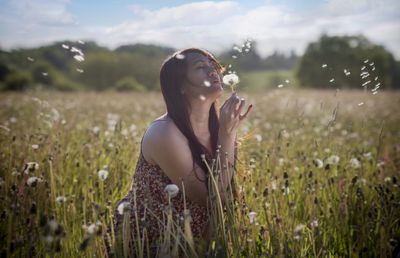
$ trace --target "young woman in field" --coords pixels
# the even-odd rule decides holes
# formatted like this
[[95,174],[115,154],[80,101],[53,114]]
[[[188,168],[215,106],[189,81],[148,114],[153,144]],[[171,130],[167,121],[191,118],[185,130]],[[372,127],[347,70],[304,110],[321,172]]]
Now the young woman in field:
[[[174,215],[184,217],[184,198],[192,219],[191,228],[194,238],[207,239],[209,215],[207,210],[208,194],[208,171],[203,158],[210,164],[212,159],[216,157],[216,151],[219,146],[221,155],[227,153],[228,161],[227,166],[233,167],[235,162],[235,142],[238,126],[247,116],[253,105],[249,105],[245,113],[245,100],[234,93],[218,108],[218,98],[223,94],[222,79],[223,68],[220,64],[209,52],[195,48],[189,48],[175,53],[167,58],[162,64],[160,72],[160,84],[167,110],[165,114],[154,120],[149,126],[142,139],[139,157],[129,193],[117,203],[114,218],[115,222],[114,227],[115,235],[121,234],[124,216],[121,206],[129,207],[130,225],[133,240],[137,239],[137,232],[142,238],[144,227],[152,250],[157,248],[151,244],[162,234],[165,227],[165,216],[163,212],[169,203],[166,190],[174,191],[179,189],[176,196],[170,194]],[[224,171],[219,187],[220,191],[223,195],[233,176],[233,169]],[[131,249],[135,252],[133,243]],[[183,195],[183,185],[185,190]]]

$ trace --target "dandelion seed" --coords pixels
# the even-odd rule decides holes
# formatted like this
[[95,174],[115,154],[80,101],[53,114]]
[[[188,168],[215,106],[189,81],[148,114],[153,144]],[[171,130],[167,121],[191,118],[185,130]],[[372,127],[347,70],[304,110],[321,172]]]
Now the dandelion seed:
[[365,62],[363,63],[368,63],[369,61],[369,59],[367,59],[363,61]]
[[79,62],[81,62],[85,60],[83,56],[79,55],[75,55],[74,58],[76,60]]
[[62,196],[58,196],[57,198],[56,196],[56,202],[60,204],[67,202],[66,201],[66,197]]
[[33,62],[35,61],[35,59],[31,57],[27,57],[27,60]]
[[71,50],[69,51],[76,53],[81,56],[85,56],[84,55],[81,49],[79,49],[75,47],[71,47]]
[[327,64],[324,64],[320,67],[325,68],[327,67]]
[[44,76],[48,76],[48,73],[46,72],[42,72],[43,77]]
[[318,219],[314,219],[316,220],[311,221],[310,226],[312,228],[318,228],[319,226],[319,224]]
[[361,165],[360,161],[356,158],[352,158],[349,162],[350,166],[353,168],[359,168]]
[[102,169],[98,171],[98,175],[99,177],[102,181],[106,180],[109,174],[108,170],[104,169]]
[[378,93],[379,92],[375,91],[372,93],[374,95]]
[[257,217],[256,219],[257,213],[255,212],[251,212],[247,215],[249,216],[250,224],[254,224],[258,221],[256,221]]
[[336,80],[333,78],[332,79],[331,78],[329,82],[332,83]]
[[327,164],[333,165],[338,164],[338,163],[340,159],[337,155],[333,155],[326,159]]
[[201,154],[202,161],[203,160],[205,160],[205,154]]
[[26,184],[27,182],[27,185],[31,187],[35,187],[37,184],[38,183],[42,182],[43,180],[40,178],[33,176],[35,177],[32,177],[28,178]]
[[170,198],[174,198],[179,192],[179,187],[174,184],[169,184],[165,187],[164,191],[168,194]]
[[300,235],[305,227],[303,224],[300,224],[296,226],[294,230],[294,234],[299,235]]
[[203,95],[200,95],[199,97],[201,101],[205,101],[206,99],[207,98]]
[[126,202],[123,202],[119,204],[117,209],[119,214],[122,215],[126,212],[130,210],[130,203],[125,201]]
[[232,58],[235,59],[238,57],[236,55],[232,55]]
[[85,44],[85,42],[81,40],[76,41],[80,44]]
[[32,147],[32,149],[36,150],[39,149],[39,145],[37,144],[33,144]]
[[370,70],[375,71],[375,67],[371,67],[373,68]]
[[372,62],[368,65],[373,66],[374,66],[374,62]]
[[260,143],[262,140],[262,136],[259,134],[257,134],[254,136],[257,142]]
[[285,83],[289,84],[291,82],[287,79],[286,78]]
[[318,168],[322,168],[323,166],[323,161],[319,159],[314,159],[316,160],[313,160],[314,165]]
[[69,46],[65,44],[60,45],[63,47],[61,48],[68,49],[69,49]]
[[35,171],[39,169],[39,164],[36,162],[27,162],[24,166],[23,171],[26,175],[27,174],[30,172],[31,172]]
[[374,79],[376,82],[378,80],[378,76],[377,75]]
[[372,82],[370,80],[365,82],[362,84],[363,87],[369,84],[370,83]]
[[285,85],[281,84],[280,84],[276,87],[281,88]]
[[381,84],[382,83],[378,83],[374,86],[377,87],[379,88]]
[[83,73],[85,71],[82,69],[76,68],[76,71],[80,73]]
[[358,106],[360,106],[364,105],[364,102],[360,102],[359,104],[358,102]]
[[211,84],[208,80],[204,80],[203,84],[205,85],[203,86],[210,87],[211,85]]
[[83,227],[86,232],[88,235],[92,235],[96,234],[100,232],[101,228],[102,225],[100,221],[95,222],[97,223],[93,223],[88,226],[84,225]]
[[175,58],[181,60],[182,60],[186,57],[184,56],[186,55],[179,53],[175,55]]
[[239,77],[234,73],[233,73],[223,76],[223,83],[226,85],[231,86],[235,85],[239,83]]
[[363,155],[367,160],[371,160],[372,158],[372,153],[370,152],[366,152],[368,153],[364,153]]
[[349,71],[346,69],[344,69],[344,73],[347,77],[348,76],[351,74],[350,71]]
[[96,126],[92,128],[92,132],[96,135],[98,135],[100,131],[100,128],[97,126]]

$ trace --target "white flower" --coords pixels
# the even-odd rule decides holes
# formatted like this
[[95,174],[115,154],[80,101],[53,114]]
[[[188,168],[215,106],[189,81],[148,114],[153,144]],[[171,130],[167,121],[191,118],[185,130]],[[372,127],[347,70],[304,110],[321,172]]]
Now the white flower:
[[256,217],[257,213],[255,212],[251,212],[248,214],[249,218],[251,224],[255,224],[257,222],[256,219],[257,219]]
[[260,134],[256,134],[255,137],[258,143],[260,143],[262,140],[262,136]]
[[95,222],[97,223],[93,223],[88,226],[84,225],[83,227],[85,230],[87,234],[92,235],[93,235],[99,232],[100,230],[102,225],[100,221]]
[[323,161],[319,159],[315,159],[313,162],[316,167],[318,168],[322,168],[323,166]]
[[329,157],[328,157],[326,161],[328,163],[326,164],[334,165],[338,163],[340,159],[337,155],[333,155]]
[[173,198],[178,194],[179,190],[178,186],[174,184],[169,184],[165,187],[164,191],[167,192],[171,199],[172,198]]
[[36,186],[36,184],[43,181],[42,179],[34,176],[35,177],[31,177],[27,179],[27,182],[28,186],[32,186],[32,187]]
[[99,177],[103,182],[106,178],[107,179],[109,173],[108,170],[104,169],[102,169],[98,171],[98,175]]
[[39,164],[36,162],[27,162],[24,166],[23,170],[25,174],[29,174],[27,173],[31,172],[35,171],[39,169]]
[[364,153],[363,155],[367,160],[371,160],[372,159],[372,155],[371,152],[367,152],[369,153]]
[[96,135],[98,135],[100,131],[100,128],[97,126],[96,126],[92,128],[92,132]]
[[305,227],[303,224],[300,224],[296,226],[294,230],[294,233],[297,235],[301,234],[303,230]]
[[319,224],[318,219],[313,219],[315,220],[312,220],[310,224],[311,228],[315,228],[319,227]]
[[232,73],[224,76],[223,77],[223,83],[226,85],[231,86],[229,85],[234,85],[238,83],[239,83],[239,78],[236,74]]
[[356,158],[352,158],[349,162],[351,166],[351,167],[355,168],[359,168],[361,166],[360,161]]
[[128,211],[130,207],[130,203],[126,201],[125,201],[121,203],[120,203],[117,208],[119,214],[122,215],[127,211]]
[[56,196],[56,202],[62,204],[60,203],[65,203],[66,201],[66,197],[62,196],[58,196],[57,198]]

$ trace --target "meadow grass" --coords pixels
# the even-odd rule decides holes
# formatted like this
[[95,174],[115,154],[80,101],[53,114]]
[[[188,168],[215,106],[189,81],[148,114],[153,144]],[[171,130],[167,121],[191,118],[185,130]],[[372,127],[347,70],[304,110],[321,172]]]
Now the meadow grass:
[[[398,113],[400,93],[380,91],[376,96],[364,91],[346,91],[288,90],[284,88],[266,92],[262,94],[240,93],[254,108],[247,121],[242,124],[239,131],[239,145],[235,183],[221,199],[214,186],[224,169],[219,156],[210,167],[212,228],[210,245],[201,248],[211,257],[389,257],[400,241],[400,204],[399,181],[400,155],[400,117]],[[102,233],[111,221],[116,202],[126,194],[130,186],[139,151],[141,137],[148,124],[166,111],[160,93],[78,93],[30,92],[26,93],[1,93],[0,98],[0,136],[1,256],[14,257],[42,256],[49,257],[104,257]],[[183,228],[170,221],[163,235],[164,244],[169,247],[172,255],[179,253],[194,257],[204,255],[196,252],[188,223],[190,216],[187,212]]]

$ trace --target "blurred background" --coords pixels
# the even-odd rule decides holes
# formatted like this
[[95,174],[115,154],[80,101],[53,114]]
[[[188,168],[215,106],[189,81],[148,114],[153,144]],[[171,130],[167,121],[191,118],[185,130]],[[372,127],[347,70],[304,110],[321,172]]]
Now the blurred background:
[[179,49],[187,47],[197,47],[209,50],[226,66],[228,71],[237,73],[240,79],[239,91],[261,91],[276,88],[360,89],[376,91],[380,89],[400,89],[400,5],[398,1],[389,0],[381,1],[358,0],[350,1],[337,0],[317,1],[271,1],[135,1],[119,0],[111,1],[43,0],[1,0],[0,5],[0,87],[2,91],[44,90],[73,91],[159,91],[159,71],[162,61],[170,54]]

